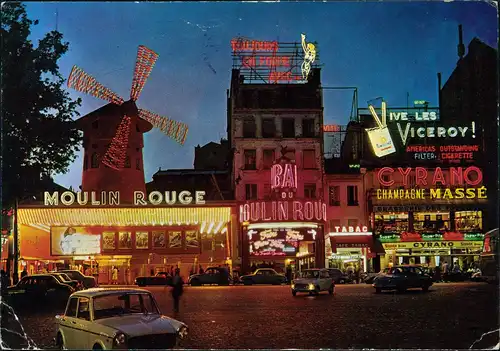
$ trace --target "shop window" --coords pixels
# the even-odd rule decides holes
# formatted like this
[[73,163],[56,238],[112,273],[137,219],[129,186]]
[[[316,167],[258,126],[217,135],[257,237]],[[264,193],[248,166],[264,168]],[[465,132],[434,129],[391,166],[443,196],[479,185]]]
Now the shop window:
[[359,206],[358,197],[358,187],[356,186],[347,186],[347,205],[350,206]]
[[303,137],[312,138],[316,136],[315,133],[315,126],[314,119],[310,118],[307,118],[302,120],[302,135]]
[[450,225],[450,218],[449,213],[413,213],[413,228],[416,233],[427,234],[434,234],[443,233],[449,231]]
[[256,170],[256,150],[244,150],[244,169],[247,170]]
[[88,159],[87,155],[84,155],[83,165],[83,169],[85,170],[88,169]]
[[256,136],[256,126],[255,119],[252,117],[248,117],[244,119],[243,120],[243,137],[246,138],[255,138]]
[[456,211],[455,214],[455,230],[459,232],[468,233],[466,232],[473,233],[477,233],[482,231],[482,211]]
[[330,186],[329,189],[329,205],[332,206],[340,206],[340,187],[338,186]]
[[246,200],[252,200],[257,199],[257,184],[246,184],[245,187],[245,196]]
[[312,184],[312,183],[310,184],[305,184],[304,187],[304,197],[308,199],[315,199],[316,197],[316,184]]
[[315,152],[314,148],[309,150],[303,150],[303,169],[316,169],[317,167]]
[[99,158],[97,153],[95,151],[91,156],[91,168],[98,168],[99,166]]
[[276,132],[275,119],[271,118],[263,118],[262,121],[262,137],[265,138],[274,138],[276,134]]
[[282,118],[282,134],[283,138],[295,138],[295,119],[291,118]]
[[130,157],[131,156],[127,155],[125,161],[125,168],[131,168],[131,162]]
[[375,230],[376,234],[383,235],[389,235],[394,234],[398,235],[409,230],[408,223],[408,213],[397,213],[393,214],[375,214]]
[[263,151],[263,168],[266,169],[270,169],[272,166],[275,160],[275,150],[273,149],[266,149],[264,150]]

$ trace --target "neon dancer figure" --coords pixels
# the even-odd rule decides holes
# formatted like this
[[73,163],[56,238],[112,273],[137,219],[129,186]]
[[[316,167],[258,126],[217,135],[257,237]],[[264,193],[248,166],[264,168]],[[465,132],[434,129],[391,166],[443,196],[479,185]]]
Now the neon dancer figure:
[[306,38],[305,34],[301,34],[303,51],[304,51],[304,61],[301,66],[302,75],[304,80],[307,79],[311,69],[311,64],[315,61],[316,53],[316,49],[314,44],[310,43],[306,43],[305,38]]

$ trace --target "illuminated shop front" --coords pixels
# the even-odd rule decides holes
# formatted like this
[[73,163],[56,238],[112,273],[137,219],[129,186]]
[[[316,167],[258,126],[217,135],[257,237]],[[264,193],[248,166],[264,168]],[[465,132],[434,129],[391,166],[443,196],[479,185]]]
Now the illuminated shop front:
[[145,275],[179,266],[183,275],[188,275],[193,265],[201,265],[205,268],[209,265],[231,263],[231,207],[227,206],[148,206],[139,207],[111,206],[55,206],[51,207],[33,206],[26,206],[19,208],[20,272],[24,265],[30,273],[59,268],[71,268],[97,275],[100,283],[109,282],[111,267],[116,266],[119,270],[119,281],[133,283],[136,276]]
[[337,268],[344,271],[351,267],[362,272],[368,272],[372,270],[370,260],[378,255],[384,255],[384,250],[380,242],[374,238],[372,232],[368,230],[368,226],[335,226],[329,234],[330,242],[330,246],[327,250],[327,259],[329,268]]

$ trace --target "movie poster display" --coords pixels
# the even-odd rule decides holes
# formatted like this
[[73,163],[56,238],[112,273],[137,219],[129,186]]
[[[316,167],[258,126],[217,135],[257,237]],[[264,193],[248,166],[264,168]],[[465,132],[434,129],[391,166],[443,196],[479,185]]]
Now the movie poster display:
[[152,234],[153,248],[157,248],[158,249],[162,248],[166,248],[166,232],[164,231],[153,231]]
[[51,227],[51,255],[59,256],[89,255],[100,254],[101,250],[101,235],[93,234],[88,232],[85,227]]
[[316,229],[298,228],[296,229],[271,229],[255,230],[251,229],[246,232],[249,238],[249,248],[251,256],[295,256],[298,251],[300,241],[315,241]]
[[149,247],[149,232],[136,232],[135,234],[136,244],[135,242],[136,249],[148,249]]
[[121,232],[119,232],[118,247],[118,249],[132,249],[132,245],[131,232],[125,231]]

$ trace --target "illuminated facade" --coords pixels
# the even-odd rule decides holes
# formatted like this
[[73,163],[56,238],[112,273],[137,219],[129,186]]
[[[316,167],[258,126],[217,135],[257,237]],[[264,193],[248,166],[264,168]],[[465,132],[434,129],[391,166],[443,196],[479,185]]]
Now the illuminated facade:
[[240,230],[239,241],[239,251],[243,271],[249,271],[251,266],[263,262],[273,262],[276,268],[283,271],[290,266],[295,270],[311,267],[324,267],[324,228],[326,208],[323,198],[322,126],[323,122],[322,96],[320,90],[320,69],[312,68],[308,81],[303,84],[247,84],[243,73],[233,68],[230,92],[228,98],[228,135],[234,153],[232,169],[235,198],[239,209]]

